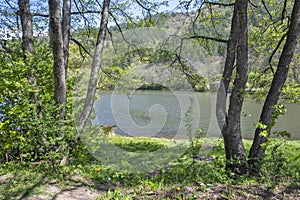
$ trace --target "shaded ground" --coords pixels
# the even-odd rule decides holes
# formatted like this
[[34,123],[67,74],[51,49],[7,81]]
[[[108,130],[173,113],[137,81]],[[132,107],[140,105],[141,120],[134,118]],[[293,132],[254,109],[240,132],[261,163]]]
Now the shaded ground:
[[[98,185],[94,182],[88,179],[78,176],[74,176],[69,178],[71,184],[62,186],[55,181],[46,181],[39,186],[43,188],[41,194],[30,194],[33,187],[28,189],[22,196],[19,196],[15,199],[34,200],[78,200],[108,199],[177,199],[288,199],[295,200],[300,199],[300,183],[295,185],[267,187],[263,185],[214,185],[207,187],[200,184],[199,186],[182,186],[178,185],[161,188],[140,187],[132,188],[125,188],[108,185]],[[2,187],[5,187],[14,177],[7,175],[0,176],[0,180]],[[4,199],[12,199],[8,197]],[[115,198],[116,196],[122,198]]]

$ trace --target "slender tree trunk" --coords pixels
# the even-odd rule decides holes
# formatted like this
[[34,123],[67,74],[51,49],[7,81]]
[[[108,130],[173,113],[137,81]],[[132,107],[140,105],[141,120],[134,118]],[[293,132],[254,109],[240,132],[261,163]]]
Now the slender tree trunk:
[[218,123],[218,124],[221,130],[226,126],[226,119],[227,113],[226,108],[228,91],[229,87],[229,84],[231,80],[232,73],[234,69],[235,59],[236,54],[237,34],[237,6],[235,6],[231,24],[231,29],[229,39],[227,43],[227,51],[226,56],[225,65],[222,77],[219,88],[218,87],[217,98],[216,112]]
[[31,16],[29,0],[18,0],[19,10],[19,14],[21,19],[22,33],[22,48],[25,53],[26,51],[33,54],[34,48],[33,34],[32,21],[32,16]]
[[[269,92],[264,104],[262,112],[260,118],[261,123],[268,126],[267,130],[270,135],[270,126],[272,119],[272,115],[275,105],[277,104],[288,74],[289,69],[289,65],[292,59],[297,43],[300,31],[300,0],[295,0],[292,13],[291,22],[287,35],[287,38],[281,54],[279,60],[276,72],[273,79]],[[249,164],[253,166],[257,166],[261,160],[264,154],[264,150],[261,145],[267,141],[267,137],[260,136],[260,132],[264,131],[259,128],[258,127],[255,131],[255,136],[254,141],[250,150],[249,159]]]
[[86,125],[89,118],[91,114],[93,108],[94,100],[98,78],[99,71],[101,63],[102,55],[106,34],[106,28],[108,23],[109,11],[110,0],[104,0],[102,9],[101,18],[101,22],[99,30],[98,35],[96,46],[93,59],[92,67],[87,93],[83,110],[78,125],[80,133],[81,134]]
[[293,68],[293,77],[296,82],[296,83],[300,84],[299,74],[300,72],[299,67],[297,61],[295,65]]
[[62,12],[63,10],[62,25],[63,45],[64,59],[65,73],[66,78],[67,76],[68,67],[69,49],[69,43],[70,33],[71,15],[71,1],[69,0],[63,0],[63,7]]
[[64,49],[62,32],[61,17],[60,4],[60,0],[48,0],[50,21],[49,26],[50,42],[52,46],[52,48],[54,59],[54,95],[55,102],[63,108],[61,108],[60,117],[62,119],[64,119],[65,115],[66,93],[66,81],[64,61]]
[[[22,31],[22,49],[24,53],[24,59],[26,63],[26,53],[28,53],[32,54],[34,51],[33,29],[32,22],[32,16],[31,14],[29,0],[18,0],[19,12],[20,17],[21,21]],[[37,81],[35,74],[36,69],[32,67],[31,67],[28,72],[28,82],[35,87],[38,88]],[[38,92],[32,92],[30,95],[31,101],[36,105],[37,111],[38,116],[41,117],[42,113],[40,109],[40,104],[38,100]]]

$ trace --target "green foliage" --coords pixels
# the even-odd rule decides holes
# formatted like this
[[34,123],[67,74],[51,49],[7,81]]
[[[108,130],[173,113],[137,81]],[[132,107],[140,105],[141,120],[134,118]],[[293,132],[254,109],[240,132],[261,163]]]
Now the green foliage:
[[287,157],[284,155],[283,146],[286,145],[286,141],[282,139],[275,139],[273,138],[268,140],[268,142],[262,145],[265,150],[265,152],[261,167],[259,171],[259,176],[267,182],[274,182],[281,181],[288,173],[288,168]]
[[[0,154],[3,155],[2,162],[9,161],[34,161],[48,159],[51,161],[59,161],[63,156],[68,148],[68,142],[72,141],[74,137],[72,125],[72,121],[69,115],[63,123],[59,118],[60,107],[55,104],[53,99],[53,77],[51,52],[44,42],[36,45],[34,55],[26,54],[26,60],[17,57],[13,59],[2,53],[0,59],[2,69],[0,73],[0,136],[1,145]],[[28,73],[36,77],[38,85],[30,84],[28,80]],[[34,93],[38,94],[38,105],[31,99]]]
[[273,182],[282,181],[283,177],[290,173],[288,167],[288,161],[287,157],[284,153],[284,147],[287,143],[286,138],[290,138],[290,134],[286,131],[276,131],[270,134],[271,129],[275,126],[277,118],[281,115],[285,115],[286,109],[282,104],[278,104],[274,106],[272,114],[272,120],[269,126],[266,125],[260,122],[256,124],[256,128],[259,128],[261,131],[260,136],[267,138],[267,142],[263,143],[262,146],[264,150],[264,156],[260,167],[257,171],[259,176],[265,181],[269,182]]
[[190,148],[188,148],[192,151],[190,152],[192,156],[197,154],[197,151],[196,153],[194,145],[193,130],[194,132],[192,124],[194,117],[193,103],[193,99],[191,97],[190,100],[190,104],[185,114],[185,119],[184,119],[186,131],[187,131],[187,135],[189,139],[190,144]]

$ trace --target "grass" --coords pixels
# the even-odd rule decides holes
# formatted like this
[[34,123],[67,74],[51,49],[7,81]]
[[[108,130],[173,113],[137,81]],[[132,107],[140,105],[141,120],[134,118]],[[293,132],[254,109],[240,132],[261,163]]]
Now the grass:
[[152,152],[160,149],[164,147],[168,144],[169,141],[165,140],[166,139],[160,140],[154,138],[138,137],[136,137],[138,138],[117,136],[112,138],[111,142],[115,145],[127,151],[132,152]]
[[[120,171],[109,165],[101,163],[88,154],[90,153],[82,150],[75,152],[68,166],[52,165],[48,162],[32,163],[8,163],[0,165],[0,199],[13,199],[45,193],[46,185],[52,182],[60,188],[78,187],[82,186],[98,192],[98,199],[201,199],[205,198],[212,199],[217,198],[236,199],[276,198],[281,196],[294,198],[300,198],[299,168],[300,164],[300,141],[287,141],[274,153],[267,154],[266,161],[263,165],[259,174],[254,175],[248,174],[238,177],[233,177],[227,174],[225,170],[225,157],[223,144],[222,140],[212,138],[216,146],[210,151],[208,155],[216,159],[211,162],[195,162],[192,157],[189,150],[178,159],[162,168],[154,170],[149,172],[139,173]],[[152,152],[164,147],[174,144],[173,140],[158,138],[133,138],[117,136],[111,139],[111,142],[122,149],[132,152]],[[200,148],[203,141],[203,138],[196,141],[195,148]],[[249,149],[252,141],[244,140],[245,148]],[[178,141],[186,145],[187,141]],[[282,142],[276,139],[275,142]]]

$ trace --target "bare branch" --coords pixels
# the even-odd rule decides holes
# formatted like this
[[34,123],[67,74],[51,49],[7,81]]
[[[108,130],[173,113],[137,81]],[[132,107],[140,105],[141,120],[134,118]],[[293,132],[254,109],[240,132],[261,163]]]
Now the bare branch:
[[40,17],[44,17],[48,18],[49,16],[49,14],[37,13],[31,13],[32,18],[33,17],[37,16]]
[[10,8],[14,10],[18,10],[18,9],[12,6],[8,0],[6,0],[4,1],[8,4]]
[[223,43],[227,44],[228,40],[223,39],[219,38],[216,38],[208,36],[194,35],[194,36],[183,38],[184,39],[202,39],[214,41]]
[[124,35],[122,29],[117,20],[115,16],[110,12],[109,13],[109,14],[112,18],[116,25],[119,31],[120,32],[123,39],[127,44],[131,45],[129,41],[128,42]]
[[79,13],[80,14],[81,14],[84,20],[85,25],[88,20],[84,15],[84,13],[83,15],[81,10],[80,10],[78,5],[76,1],[75,0],[73,1],[75,5],[75,6]]
[[129,19],[130,22],[139,27],[141,26],[139,25],[135,22],[131,16],[121,9],[119,8],[115,8],[120,11],[123,15],[124,16],[128,19]]
[[217,35],[220,36],[220,35],[217,31],[215,24],[215,21],[213,15],[213,10],[211,5],[210,3],[209,8],[210,16],[212,25]]
[[286,37],[287,35],[287,33],[283,34],[276,47],[273,51],[269,59],[269,67],[271,70],[274,75],[274,71],[271,61],[272,63],[272,60],[275,54],[279,48]]
[[110,40],[111,40],[114,51],[116,52],[116,50],[115,45],[113,40],[113,36],[111,32],[108,27],[106,28],[108,33],[110,36]]
[[70,40],[74,42],[75,44],[79,46],[79,48],[85,50],[83,51],[91,57],[93,57],[81,43],[77,40],[71,37]]
[[203,5],[203,3],[198,10],[197,14],[192,23],[193,30],[193,34],[196,35],[195,28],[196,22],[200,16],[202,10],[201,9]]
[[284,3],[283,10],[282,8],[281,20],[283,21],[285,17],[286,12],[287,0],[285,0]]
[[218,2],[204,1],[204,3],[212,5],[223,6],[228,7],[229,6],[230,7],[235,5],[235,3],[222,3]]
[[248,0],[249,4],[255,8],[257,8],[259,7],[252,2],[250,1],[252,0]]
[[270,17],[271,22],[273,20],[272,17],[273,19],[272,15],[268,9],[266,5],[264,0],[262,0],[262,3],[265,9]]
[[88,14],[97,14],[101,13],[101,11],[87,10],[85,11],[83,11],[71,12],[72,15],[76,15],[81,14],[79,15]]
[[[135,0],[136,3],[150,14],[151,13],[151,9],[149,8],[148,8],[142,4],[139,0]],[[151,15],[150,16],[151,18]]]

